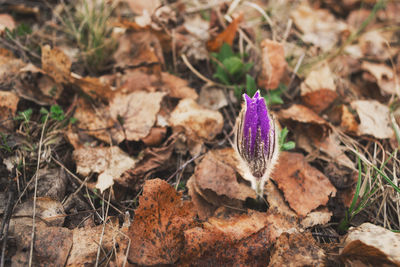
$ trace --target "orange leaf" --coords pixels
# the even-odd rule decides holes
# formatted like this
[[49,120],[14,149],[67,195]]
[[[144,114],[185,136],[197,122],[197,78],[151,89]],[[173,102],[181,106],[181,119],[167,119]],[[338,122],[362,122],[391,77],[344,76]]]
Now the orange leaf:
[[219,51],[224,42],[231,46],[235,37],[239,24],[242,20],[243,19],[243,15],[241,14],[240,16],[233,20],[227,28],[213,39],[208,41],[207,44],[207,49],[210,51],[215,52]]

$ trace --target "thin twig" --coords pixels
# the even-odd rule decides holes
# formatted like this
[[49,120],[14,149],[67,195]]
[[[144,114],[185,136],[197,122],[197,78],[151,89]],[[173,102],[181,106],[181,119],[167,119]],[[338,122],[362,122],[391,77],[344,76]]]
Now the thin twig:
[[37,166],[35,176],[34,192],[33,207],[32,229],[31,238],[31,242],[29,258],[29,262],[28,266],[30,267],[32,266],[33,252],[35,233],[35,227],[36,209],[37,193],[38,179],[41,155],[42,145],[44,133],[48,119],[49,115],[47,113],[43,126],[39,143]]

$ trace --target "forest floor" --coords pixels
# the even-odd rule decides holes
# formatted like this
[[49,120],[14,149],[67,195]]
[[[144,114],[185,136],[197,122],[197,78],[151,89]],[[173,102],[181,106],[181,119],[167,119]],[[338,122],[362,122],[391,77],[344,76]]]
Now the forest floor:
[[[400,2],[387,0],[282,0],[278,1],[126,0],[22,1],[4,0],[0,7],[0,240],[1,266],[363,266],[400,265],[400,156],[400,15]],[[258,91],[268,106],[269,113],[278,126],[279,159],[259,197],[253,189],[234,147],[236,119],[244,105],[243,94],[253,95]],[[269,160],[265,168],[273,166]]]

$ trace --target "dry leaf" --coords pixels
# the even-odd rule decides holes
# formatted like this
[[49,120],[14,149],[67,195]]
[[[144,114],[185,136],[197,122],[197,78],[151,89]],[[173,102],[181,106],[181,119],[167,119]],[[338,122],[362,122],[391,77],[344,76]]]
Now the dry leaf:
[[350,229],[348,234],[344,242],[344,247],[341,252],[341,258],[346,262],[350,262],[355,260],[359,260],[365,263],[372,264],[375,266],[381,266],[386,263],[388,267],[393,265],[400,266],[400,235],[384,228],[370,223],[364,223],[358,227]]
[[161,143],[164,139],[167,133],[167,129],[164,127],[153,127],[150,131],[149,135],[148,135],[144,138],[142,138],[143,143],[148,146],[157,146],[161,144]]
[[342,105],[341,108],[341,116],[340,127],[346,132],[351,133],[353,134],[358,132],[358,124],[354,115],[351,113],[346,105]]
[[389,44],[392,37],[392,32],[383,32],[375,30],[373,31],[368,31],[361,36],[359,40],[359,45],[363,54],[363,56],[375,60],[385,61],[395,55],[398,49],[392,48]]
[[203,224],[203,227],[196,227],[185,231],[185,246],[179,266],[264,266],[269,256],[270,247],[281,233],[288,231],[296,227],[296,221],[291,217],[286,217],[278,213],[269,211],[267,213],[251,211],[247,214],[232,214],[228,216],[222,215],[222,217],[213,217]]
[[127,33],[121,36],[118,41],[119,45],[117,50],[113,55],[116,63],[114,67],[121,68],[132,68],[144,66],[147,66],[157,72],[161,71],[160,64],[163,64],[164,62],[161,45],[158,39],[154,34],[149,31],[144,31],[140,32]]
[[15,30],[16,24],[14,20],[13,17],[8,14],[0,14],[0,34],[3,34],[6,28],[11,31]]
[[330,220],[333,214],[327,207],[323,207],[323,208],[318,209],[315,211],[313,211],[306,216],[300,223],[300,224],[304,229],[313,227],[314,226],[319,225],[323,225],[327,224]]
[[198,98],[198,95],[194,89],[188,86],[188,82],[187,81],[176,76],[168,73],[167,72],[161,72],[163,85],[169,89],[169,97],[181,99],[185,98],[189,98],[195,100]]
[[217,110],[228,105],[228,100],[226,95],[222,89],[220,88],[205,86],[204,85],[201,89],[199,98],[198,102],[200,105],[213,110]]
[[131,245],[128,258],[130,262],[142,265],[173,264],[177,261],[181,254],[183,247],[184,238],[183,231],[191,226],[194,222],[195,213],[194,213],[190,202],[183,202],[179,193],[166,182],[160,179],[146,180],[146,182],[143,188],[143,194],[139,199],[139,206],[136,210],[134,220],[129,229],[129,235],[131,239]]
[[322,152],[326,153],[333,161],[339,163],[337,164],[345,166],[351,169],[354,168],[354,162],[348,158],[346,154],[345,155],[346,147],[341,145],[340,146],[340,141],[337,134],[335,133],[330,133],[325,139],[321,140],[313,139],[312,141],[314,146],[320,150]]
[[19,97],[15,94],[12,92],[4,91],[0,91],[0,127],[4,127],[7,129],[12,129],[13,127],[13,122],[12,118],[13,118],[16,112],[18,103],[19,101]]
[[101,82],[99,78],[93,77],[81,77],[77,75],[72,75],[72,83],[73,83],[78,86],[81,90],[92,98],[92,99],[102,101],[100,102],[108,103],[113,96],[115,92],[111,90],[110,86]]
[[210,39],[209,28],[209,22],[205,20],[199,15],[191,14],[191,16],[186,17],[184,24],[182,28],[182,33],[178,32],[176,37],[177,41],[177,46],[182,47],[181,51],[189,58],[193,58],[196,60],[208,60],[209,56],[209,53],[206,46],[206,42]]
[[248,198],[255,198],[256,196],[253,190],[245,183],[239,183],[236,177],[236,172],[234,168],[225,163],[228,156],[234,160],[235,156],[233,148],[208,152],[197,166],[194,175],[194,177],[197,187],[202,190],[210,190],[221,196],[225,196],[231,199],[236,199],[244,201]]
[[89,104],[82,99],[81,98],[78,102],[76,110],[75,109],[74,117],[78,120],[77,124],[78,128],[77,130],[83,132],[107,143],[114,143],[118,144],[124,140],[125,136],[123,131],[119,122],[111,118],[110,112],[108,107],[101,105],[98,107]]
[[205,220],[213,215],[218,206],[212,204],[205,200],[201,194],[201,192],[199,192],[195,183],[194,176],[190,177],[186,184],[186,186],[188,189],[188,193],[191,198],[192,203],[193,203],[198,216],[201,220]]
[[157,148],[146,148],[143,152],[143,157],[136,163],[135,168],[126,171],[121,177],[114,180],[124,187],[128,187],[136,192],[140,191],[143,182],[155,173],[168,169],[171,165],[171,162],[170,162],[176,139],[176,135],[172,135],[161,147]]
[[299,153],[282,152],[278,164],[271,177],[277,184],[279,188],[283,191],[284,195],[290,206],[299,215],[304,217],[313,210],[322,205],[326,205],[330,196],[334,196],[336,194],[336,190],[327,177],[318,170],[307,163],[303,155]]
[[385,95],[399,94],[400,92],[400,82],[396,78],[392,68],[391,68],[384,64],[380,64],[372,63],[365,61],[362,64],[362,69],[367,71],[372,74],[375,78],[380,89],[382,94]]
[[138,92],[134,92],[128,95],[118,94],[115,95],[110,104],[110,111],[111,117],[115,120],[123,120],[123,127],[125,131],[126,139],[130,141],[137,141],[147,136],[154,125],[156,120],[156,116],[160,109],[160,105],[161,101],[165,95],[165,93],[159,92],[149,93],[140,91]]
[[347,29],[346,23],[336,20],[330,11],[325,9],[312,9],[308,4],[301,4],[296,10],[292,11],[291,15],[296,26],[298,28],[303,32],[302,40],[313,44],[319,47],[324,51],[328,51],[335,46],[339,39],[339,34],[343,31]]
[[100,255],[100,259],[107,257],[107,253],[113,249],[115,245],[115,238],[118,234],[118,227],[107,224],[105,227],[103,233],[103,224],[92,228],[88,227],[80,228],[75,228],[73,231],[73,244],[71,252],[70,252],[66,266],[88,266],[95,264],[99,246],[101,243]]
[[152,14],[156,8],[158,8],[161,4],[160,0],[124,0],[124,2],[128,3],[128,4],[130,8],[133,13],[141,15],[145,11],[149,13],[147,14]]
[[211,40],[210,39],[207,43],[207,49],[212,52],[218,52],[224,43],[226,43],[232,46],[233,41],[236,35],[239,25],[243,18],[242,14],[236,18],[230,23],[226,29]]
[[[34,247],[32,261],[34,266],[65,266],[73,244],[73,235],[71,230],[61,227],[49,227],[43,224],[36,225],[35,232]],[[29,230],[27,227],[24,231],[17,233],[15,238],[18,251],[12,258],[13,265],[18,266],[28,266],[29,262],[31,241],[31,226]]]
[[119,178],[124,172],[135,167],[136,162],[117,146],[111,147],[94,147],[96,148],[87,147],[79,148],[72,153],[77,166],[77,172],[85,177],[91,173],[97,173],[99,174],[96,186],[102,192],[114,184],[114,179]]
[[260,87],[267,89],[274,89],[278,87],[281,79],[285,71],[287,63],[286,64],[285,53],[284,48],[282,44],[275,41],[269,40],[267,39],[262,41],[260,45],[262,52],[262,70],[257,79],[257,82]]
[[359,132],[358,133],[362,135],[368,134],[373,136],[379,139],[383,139],[390,138],[394,136],[394,132],[391,126],[390,121],[389,108],[375,100],[358,100],[351,103],[352,108],[356,110],[359,116],[360,120],[360,124],[358,128]]
[[182,99],[172,113],[169,119],[169,122],[172,127],[183,127],[188,137],[193,140],[197,141],[208,140],[212,140],[217,134],[221,132],[223,125],[223,117],[219,112],[206,109],[197,104],[194,100],[190,99]]
[[319,113],[329,107],[333,101],[337,98],[336,88],[333,75],[328,65],[326,64],[317,69],[310,72],[305,80],[301,85],[301,95],[302,99],[305,104],[316,112]]
[[277,241],[271,253],[271,257],[268,267],[283,266],[325,266],[325,254],[323,249],[319,247],[317,243],[310,232],[304,233],[295,233],[291,234],[285,233],[280,236]]
[[70,73],[71,63],[69,59],[60,49],[56,48],[51,49],[49,45],[44,45],[46,46],[42,46],[42,68],[44,72],[54,79],[55,83],[66,83],[70,82]]
[[[294,104],[289,108],[284,110],[280,110],[277,114],[280,121],[284,121],[286,125],[290,126],[290,129],[294,129],[293,132],[298,133],[294,136],[299,137],[305,135],[309,138],[320,140],[327,136],[328,132],[330,128],[329,124],[323,119],[317,115],[314,111],[302,105]],[[299,140],[296,140],[296,144],[300,142]]]

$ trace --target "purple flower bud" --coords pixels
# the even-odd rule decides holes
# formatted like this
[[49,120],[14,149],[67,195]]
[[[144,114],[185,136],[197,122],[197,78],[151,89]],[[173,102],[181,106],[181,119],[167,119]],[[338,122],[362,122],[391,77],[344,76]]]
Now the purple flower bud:
[[260,195],[263,191],[264,184],[269,178],[269,176],[277,160],[279,151],[278,134],[276,124],[273,118],[268,112],[264,98],[261,96],[258,90],[251,99],[247,94],[244,94],[245,104],[243,106],[236,123],[235,136],[235,149],[239,155],[241,160],[241,167],[244,172],[244,178],[250,181],[254,190]]

